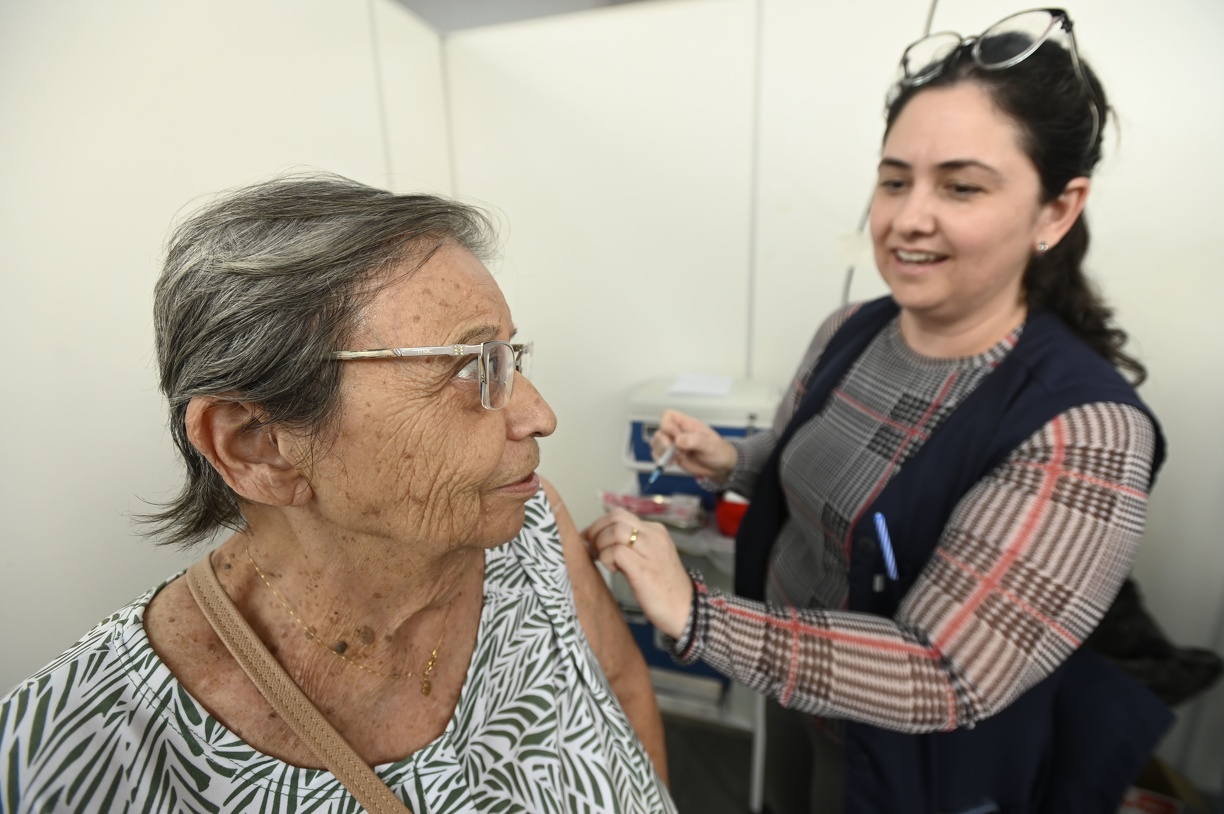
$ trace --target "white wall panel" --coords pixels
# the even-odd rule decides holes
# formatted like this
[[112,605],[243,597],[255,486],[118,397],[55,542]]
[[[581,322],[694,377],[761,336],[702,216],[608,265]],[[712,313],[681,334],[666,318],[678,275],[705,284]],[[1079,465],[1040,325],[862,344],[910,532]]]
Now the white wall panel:
[[687,0],[630,6],[458,33],[446,40],[459,193],[497,205],[506,223],[505,262],[498,274],[523,336],[538,342],[534,380],[560,417],[556,435],[543,442],[543,473],[556,482],[581,525],[597,516],[596,490],[621,487],[629,476],[618,460],[626,438],[626,393],[638,380],[681,372],[744,373],[750,191],[752,4],[749,0]]
[[398,192],[411,191],[448,195],[453,193],[448,125],[443,74],[442,39],[436,31],[393,0],[371,0],[371,16],[377,63],[377,86],[381,94],[387,168],[385,186]]
[[[921,34],[927,7],[917,2],[819,4],[808,0],[762,0],[762,61],[760,97],[759,191],[756,239],[756,304],[752,342],[753,377],[787,384],[818,324],[841,303],[847,265],[853,256],[844,246],[854,234],[873,190],[883,127],[884,98],[903,47]],[[884,291],[870,255],[856,266],[850,298],[866,299]]]
[[[166,432],[164,403],[156,388],[150,308],[161,248],[174,214],[199,196],[299,167],[319,167],[379,185],[388,183],[380,123],[369,5],[318,0],[206,0],[172,3],[126,0],[106,4],[54,1],[0,4],[0,178],[0,262],[7,290],[0,300],[0,373],[7,395],[0,407],[0,515],[0,571],[6,578],[0,597],[0,689],[6,689],[66,648],[92,624],[190,559],[143,544],[135,536],[127,515],[172,492],[180,477]],[[416,173],[421,179],[446,178],[445,163]],[[380,18],[407,13],[383,3]]]

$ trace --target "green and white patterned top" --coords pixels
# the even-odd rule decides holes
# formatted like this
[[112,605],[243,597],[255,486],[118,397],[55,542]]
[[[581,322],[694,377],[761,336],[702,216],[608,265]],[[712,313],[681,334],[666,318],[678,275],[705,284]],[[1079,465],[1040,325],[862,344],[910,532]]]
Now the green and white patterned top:
[[[469,812],[674,812],[674,805],[607,682],[578,622],[555,518],[542,490],[528,503],[524,529],[512,542],[487,552],[483,606],[476,645],[455,714],[442,736],[406,759],[374,768],[415,814]],[[253,749],[217,721],[186,692],[150,646],[141,622],[156,588],[102,622],[70,650],[0,700],[0,812],[313,812],[337,814],[362,810],[334,776],[325,770],[297,768]]]

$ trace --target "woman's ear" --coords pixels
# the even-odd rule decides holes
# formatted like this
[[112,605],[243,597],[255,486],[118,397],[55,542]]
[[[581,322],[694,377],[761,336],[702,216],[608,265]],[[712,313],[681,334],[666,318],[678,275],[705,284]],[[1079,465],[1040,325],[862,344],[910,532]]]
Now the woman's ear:
[[312,493],[309,480],[290,457],[291,450],[296,448],[293,438],[280,432],[274,426],[261,424],[258,406],[212,397],[193,397],[187,406],[185,421],[188,438],[234,491],[245,501],[274,506],[298,506],[306,503]]
[[1037,232],[1037,239],[1052,248],[1058,244],[1074,224],[1084,209],[1092,183],[1089,178],[1081,176],[1071,179],[1064,188],[1062,193],[1043,207],[1040,217]]

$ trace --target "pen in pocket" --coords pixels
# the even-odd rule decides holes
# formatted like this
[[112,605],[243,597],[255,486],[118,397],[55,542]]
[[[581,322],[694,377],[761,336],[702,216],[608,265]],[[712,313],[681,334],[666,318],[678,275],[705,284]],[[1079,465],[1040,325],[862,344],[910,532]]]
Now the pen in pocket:
[[897,567],[893,550],[885,519],[882,513],[877,512],[873,516],[888,578],[895,582],[898,578]]

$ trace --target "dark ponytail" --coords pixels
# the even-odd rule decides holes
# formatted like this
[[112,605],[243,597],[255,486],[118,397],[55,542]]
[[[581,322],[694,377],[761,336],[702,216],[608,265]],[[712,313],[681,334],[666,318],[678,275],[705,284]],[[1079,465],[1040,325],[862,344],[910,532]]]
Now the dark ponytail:
[[[1067,50],[1049,41],[1020,63],[1001,70],[982,69],[969,54],[970,45],[963,45],[950,57],[942,72],[921,86],[900,88],[888,104],[885,136],[909,101],[924,90],[972,81],[986,90],[995,105],[1016,123],[1022,135],[1023,147],[1040,175],[1043,204],[1055,200],[1073,178],[1090,175],[1101,157],[1102,131],[1109,109],[1103,88],[1087,64],[1080,62],[1090,93],[1085,88]],[[1146,377],[1146,367],[1122,349],[1129,336],[1112,322],[1113,314],[1084,272],[1083,263],[1089,247],[1089,230],[1083,212],[1060,242],[1043,255],[1033,254],[1022,280],[1029,307],[1043,307],[1056,313],[1078,336],[1139,385]],[[1020,49],[998,37],[982,42],[983,53],[997,45],[1014,53]]]

